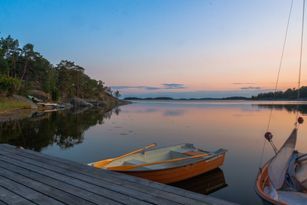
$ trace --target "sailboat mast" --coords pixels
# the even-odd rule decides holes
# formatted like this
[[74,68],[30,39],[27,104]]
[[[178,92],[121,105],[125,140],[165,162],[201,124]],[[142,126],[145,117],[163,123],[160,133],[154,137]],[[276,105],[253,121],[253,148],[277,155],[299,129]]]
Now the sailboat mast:
[[301,31],[300,48],[300,52],[299,67],[298,84],[297,90],[298,88],[297,96],[297,100],[299,100],[300,96],[301,79],[302,64],[303,56],[303,52],[304,36],[304,32],[305,16],[305,4],[306,0],[303,0],[303,4],[302,19]]

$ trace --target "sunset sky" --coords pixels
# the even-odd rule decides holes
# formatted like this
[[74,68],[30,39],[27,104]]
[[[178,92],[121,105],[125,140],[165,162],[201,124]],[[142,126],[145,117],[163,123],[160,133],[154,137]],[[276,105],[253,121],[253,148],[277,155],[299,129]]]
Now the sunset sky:
[[[107,85],[119,90],[125,96],[141,96],[204,97],[223,97],[237,95],[247,96],[272,89],[274,87],[291,0],[259,0],[255,1],[239,0],[108,0],[22,0],[16,1],[0,0],[0,36],[5,37],[9,35],[20,40],[21,45],[29,42],[34,44],[36,49],[55,65],[62,59],[71,60],[86,68],[86,73],[92,77],[104,81]],[[294,4],[284,62],[280,78],[280,89],[295,87],[298,76],[299,43],[302,1],[295,0]],[[307,80],[307,61],[304,59],[302,78],[304,85]]]

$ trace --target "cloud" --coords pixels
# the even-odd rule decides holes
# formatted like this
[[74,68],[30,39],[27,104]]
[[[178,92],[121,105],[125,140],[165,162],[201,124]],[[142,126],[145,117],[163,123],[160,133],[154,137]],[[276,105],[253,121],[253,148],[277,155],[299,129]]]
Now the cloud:
[[112,89],[117,90],[131,89],[135,89],[152,90],[161,90],[178,89],[184,89],[187,87],[183,84],[173,83],[164,83],[166,84],[161,84],[161,86],[160,87],[150,86],[119,86],[111,86]]
[[261,87],[256,85],[256,83],[250,82],[235,82],[231,84],[236,85],[240,85],[244,87],[240,87],[240,90],[260,90],[263,88]]
[[126,89],[133,88],[130,86],[111,86],[111,88],[117,90]]
[[261,87],[257,86],[249,86],[245,87],[241,87],[240,89],[243,90],[258,90],[263,89]]
[[164,86],[163,89],[183,89],[187,87],[183,84],[171,83],[166,83],[161,85]]
[[137,89],[152,90],[156,90],[160,89],[160,87],[146,86],[112,86],[111,85],[112,89],[116,90],[131,89]]

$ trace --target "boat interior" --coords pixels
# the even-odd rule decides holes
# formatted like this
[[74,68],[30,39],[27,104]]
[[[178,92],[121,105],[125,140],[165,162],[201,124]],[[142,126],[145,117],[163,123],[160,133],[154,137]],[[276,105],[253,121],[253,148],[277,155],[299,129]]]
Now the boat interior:
[[139,153],[134,154],[114,161],[105,166],[107,168],[121,166],[139,165],[158,162],[175,159],[191,157],[197,155],[205,155],[199,158],[185,159],[179,161],[170,162],[146,166],[136,167],[130,171],[135,171],[157,170],[176,167],[182,166],[200,161],[214,157],[225,152],[225,150],[221,149],[214,152],[210,152],[195,148],[192,144],[183,144],[170,147],[155,149],[146,151]]
[[296,179],[305,190],[307,191],[307,154],[301,154],[301,156],[299,156],[299,160],[297,160],[297,163],[295,169],[295,177]]
[[[307,162],[306,155],[299,154],[293,151],[292,158],[288,163],[287,176],[289,177],[284,177],[283,185],[281,189],[277,190],[271,184],[267,182],[264,188],[264,192],[268,195],[275,200],[283,202],[289,204],[304,204],[307,200],[306,190],[307,180]],[[299,155],[302,158],[298,158]]]

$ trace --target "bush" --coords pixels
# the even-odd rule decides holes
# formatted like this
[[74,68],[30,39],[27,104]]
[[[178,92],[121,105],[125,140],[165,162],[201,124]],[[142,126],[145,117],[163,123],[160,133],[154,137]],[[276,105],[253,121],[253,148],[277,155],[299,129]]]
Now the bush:
[[53,101],[57,101],[59,98],[60,94],[58,89],[53,89],[51,92],[51,97]]
[[2,75],[0,75],[0,92],[9,96],[13,94],[17,91],[21,84],[21,81],[19,79]]

